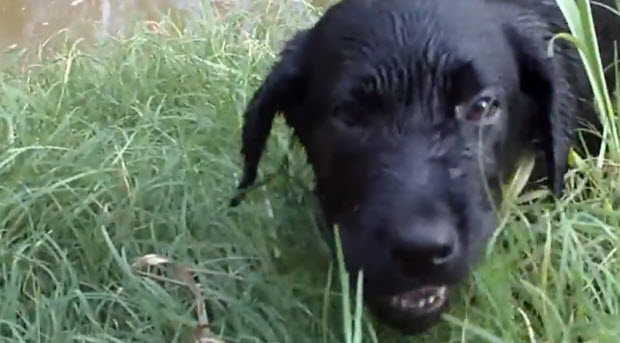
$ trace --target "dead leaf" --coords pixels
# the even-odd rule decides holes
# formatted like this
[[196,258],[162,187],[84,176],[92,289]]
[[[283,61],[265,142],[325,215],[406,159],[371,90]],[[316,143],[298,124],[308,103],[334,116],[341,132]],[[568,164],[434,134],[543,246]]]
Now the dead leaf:
[[155,266],[171,265],[173,277],[170,279],[146,272],[140,272],[140,274],[159,281],[166,281],[185,286],[190,290],[195,300],[196,306],[198,325],[192,331],[191,335],[195,343],[226,343],[210,331],[210,324],[206,312],[205,304],[200,285],[195,282],[192,274],[189,268],[174,262],[170,259],[156,254],[148,254],[138,258],[133,262],[132,267],[138,270],[145,269]]
[[133,268],[138,269],[143,269],[150,266],[155,266],[163,264],[167,264],[171,262],[169,259],[155,254],[149,254],[143,256],[136,259],[132,265]]
[[192,333],[192,337],[196,343],[226,343],[220,339],[211,332],[209,326],[198,326],[193,329]]

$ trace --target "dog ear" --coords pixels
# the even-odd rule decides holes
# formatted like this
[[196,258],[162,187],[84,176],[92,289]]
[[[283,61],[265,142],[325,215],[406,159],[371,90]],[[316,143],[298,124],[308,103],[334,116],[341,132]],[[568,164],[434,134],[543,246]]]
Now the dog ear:
[[579,62],[578,57],[565,42],[554,42],[554,53],[552,57],[547,54],[548,38],[554,36],[547,27],[540,24],[544,21],[539,17],[511,19],[512,24],[505,26],[505,33],[512,48],[518,65],[519,79],[521,91],[533,99],[537,109],[532,124],[536,140],[541,144],[545,159],[549,186],[556,197],[561,197],[565,187],[564,177],[568,169],[568,155],[574,140],[578,110],[577,96],[571,84],[579,75],[569,75],[579,73],[575,68]]
[[[262,83],[253,95],[244,113],[244,122],[242,130],[242,147],[241,152],[244,164],[242,178],[237,189],[242,190],[253,184],[256,178],[258,165],[271,129],[274,116],[279,112],[283,112],[285,116],[287,111],[293,105],[302,100],[307,76],[304,70],[303,59],[305,55],[303,51],[309,31],[305,30],[298,32],[292,39],[288,41],[280,54],[280,57]],[[240,203],[242,196],[241,192],[229,204],[234,207]]]

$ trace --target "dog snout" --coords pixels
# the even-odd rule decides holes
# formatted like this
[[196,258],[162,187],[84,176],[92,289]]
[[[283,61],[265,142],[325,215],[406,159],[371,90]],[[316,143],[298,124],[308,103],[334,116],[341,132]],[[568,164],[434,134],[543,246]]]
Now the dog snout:
[[458,257],[459,253],[459,246],[457,230],[455,225],[450,221],[446,219],[438,218],[440,219],[427,220],[421,221],[405,229],[398,230],[398,234],[393,244],[393,257],[407,269],[411,266],[424,267],[440,267],[450,263]]

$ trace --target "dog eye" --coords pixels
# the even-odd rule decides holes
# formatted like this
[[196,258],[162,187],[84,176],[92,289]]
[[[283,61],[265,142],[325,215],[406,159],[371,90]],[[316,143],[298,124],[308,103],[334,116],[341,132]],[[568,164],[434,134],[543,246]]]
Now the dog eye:
[[494,117],[497,112],[499,105],[497,100],[487,96],[485,96],[478,99],[466,108],[462,108],[460,105],[457,109],[457,117],[470,121],[474,121],[476,122]]
[[347,127],[357,127],[361,125],[360,118],[353,112],[344,106],[337,106],[333,111],[332,116],[337,122]]

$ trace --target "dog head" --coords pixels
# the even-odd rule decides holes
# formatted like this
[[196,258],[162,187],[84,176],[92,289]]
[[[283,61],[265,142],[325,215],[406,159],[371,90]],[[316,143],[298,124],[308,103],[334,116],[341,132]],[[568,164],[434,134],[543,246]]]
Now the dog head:
[[316,191],[323,211],[329,223],[340,226],[346,266],[353,276],[360,268],[365,274],[365,301],[381,319],[408,332],[417,332],[432,325],[446,307],[449,288],[467,276],[487,239],[497,225],[495,209],[502,199],[501,185],[514,170],[518,159],[527,148],[540,149],[546,160],[549,183],[556,194],[562,193],[567,154],[572,138],[575,98],[565,76],[569,72],[562,58],[567,52],[558,50],[559,58],[549,59],[546,54],[550,28],[533,12],[483,1],[365,0],[345,0],[327,11],[313,28],[300,32],[287,44],[280,58],[255,94],[246,111],[243,132],[244,175],[239,188],[248,187],[255,179],[257,166],[275,114],[281,112],[303,145],[316,176]]

